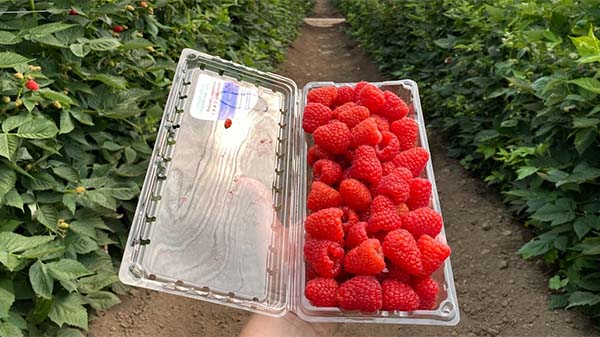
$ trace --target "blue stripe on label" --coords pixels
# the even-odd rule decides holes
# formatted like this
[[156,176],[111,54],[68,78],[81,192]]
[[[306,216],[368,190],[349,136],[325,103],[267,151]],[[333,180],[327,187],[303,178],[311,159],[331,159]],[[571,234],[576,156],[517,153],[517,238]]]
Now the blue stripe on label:
[[239,86],[232,82],[225,82],[222,90],[222,94],[219,111],[219,120],[223,120],[229,118],[233,118],[235,114],[236,110],[237,103],[239,90]]

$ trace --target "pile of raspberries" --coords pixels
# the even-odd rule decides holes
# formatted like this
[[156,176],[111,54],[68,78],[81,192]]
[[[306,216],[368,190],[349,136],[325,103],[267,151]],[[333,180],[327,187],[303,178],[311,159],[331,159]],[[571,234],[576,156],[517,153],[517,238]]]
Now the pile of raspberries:
[[305,295],[312,305],[320,307],[338,307],[345,310],[356,310],[364,312],[430,310],[434,309],[440,285],[430,276],[441,267],[452,251],[449,247],[436,239],[442,228],[442,216],[430,207],[432,188],[431,182],[421,177],[429,158],[428,150],[417,146],[419,133],[418,126],[407,104],[393,92],[386,91],[366,82],[359,82],[356,86],[320,87],[309,91],[303,117],[303,130],[312,136],[314,145],[309,148],[307,156],[308,164],[312,167],[313,179],[307,199],[307,207],[310,212],[305,221],[306,238],[304,248],[306,275]]

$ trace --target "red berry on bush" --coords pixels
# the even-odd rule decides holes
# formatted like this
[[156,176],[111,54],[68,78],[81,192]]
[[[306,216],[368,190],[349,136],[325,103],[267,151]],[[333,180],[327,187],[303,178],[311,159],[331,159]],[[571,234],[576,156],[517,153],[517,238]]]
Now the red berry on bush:
[[113,31],[117,33],[123,32],[126,29],[122,26],[120,25],[116,25],[113,27]]
[[71,9],[69,12],[69,15],[74,16],[78,15],[77,11],[75,9]]
[[38,83],[31,79],[27,81],[25,85],[27,89],[34,91],[35,91],[39,90],[39,86]]

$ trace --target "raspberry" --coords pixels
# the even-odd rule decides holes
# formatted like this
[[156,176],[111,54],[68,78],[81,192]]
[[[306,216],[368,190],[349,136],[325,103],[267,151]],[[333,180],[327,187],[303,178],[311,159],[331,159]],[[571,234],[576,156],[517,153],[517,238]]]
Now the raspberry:
[[322,209],[341,206],[342,201],[340,193],[336,190],[330,186],[319,181],[316,181],[312,183],[310,192],[307,199],[307,208],[313,212],[315,212]]
[[408,213],[410,210],[408,206],[406,204],[402,203],[397,205],[396,204],[396,209],[398,213],[401,217]]
[[34,91],[38,91],[39,90],[39,86],[37,82],[31,79],[25,83],[25,87],[30,90]]
[[315,145],[311,146],[308,151],[307,154],[307,161],[310,166],[314,166],[312,165],[317,161],[321,159],[332,159],[333,157],[332,155],[319,146],[315,144]]
[[432,237],[436,237],[441,231],[443,221],[441,215],[432,209],[426,207],[413,210],[409,212],[402,217],[403,228],[410,232],[418,240],[422,235],[426,234]]
[[380,309],[382,305],[382,292],[380,284],[374,276],[356,276],[341,284],[337,292],[337,301],[340,308],[347,310],[358,310],[368,312],[374,312]]
[[400,148],[400,144],[396,136],[392,133],[388,131],[381,132],[382,138],[379,144],[377,144],[376,149],[377,156],[381,162],[386,162],[392,160],[398,153]]
[[354,100],[355,102],[358,101],[360,92],[365,86],[369,84],[369,83],[365,81],[361,81],[356,84],[354,88]]
[[385,237],[387,234],[387,232],[381,231],[377,231],[379,232],[371,233],[369,234],[369,238],[376,239],[381,243],[384,241]]
[[385,238],[382,246],[385,256],[392,261],[392,263],[411,275],[423,275],[423,265],[421,253],[413,236],[407,231],[403,229],[398,229],[388,233]]
[[386,101],[384,94],[379,88],[371,84],[366,84],[361,90],[358,97],[357,104],[364,106],[369,109],[370,113],[375,113],[379,111],[384,105]]
[[353,178],[362,180],[371,183],[377,183],[381,178],[382,169],[381,168],[381,164],[377,158],[375,149],[366,145],[362,145],[356,149],[352,163],[351,170],[351,174]]
[[355,148],[361,145],[376,145],[381,141],[382,137],[381,133],[378,129],[374,119],[370,118],[367,118],[352,128],[351,133],[352,134],[351,141],[351,147]]
[[71,9],[69,12],[69,15],[74,16],[78,15],[77,11],[75,9]]
[[337,96],[335,100],[334,104],[340,106],[346,103],[355,101],[354,100],[354,90],[352,87],[348,86],[344,86],[337,88]]
[[345,180],[350,179],[352,178],[351,169],[349,166],[348,168],[344,169],[342,173],[341,179],[342,181]]
[[439,286],[437,282],[430,278],[417,279],[413,284],[413,288],[419,297],[420,303],[418,309],[423,310],[433,310],[439,290]]
[[409,195],[409,185],[402,175],[398,170],[395,170],[381,179],[377,187],[376,192],[378,195],[382,195],[386,196],[392,200],[396,204],[404,203],[408,199]]
[[[368,109],[362,106],[355,106],[353,107],[345,108],[340,111],[337,116],[338,120],[347,124],[351,129],[370,116],[370,113]],[[355,103],[348,103],[345,105],[353,104]]]
[[339,192],[341,196],[343,204],[359,212],[363,211],[369,208],[371,201],[371,195],[368,189],[364,184],[357,180],[353,179],[346,179],[341,182],[339,188]]
[[345,233],[347,233],[352,226],[360,221],[358,214],[352,209],[346,206],[345,206],[341,208],[343,212],[342,220],[342,224],[344,232]]
[[340,272],[344,255],[344,251],[340,244],[332,241],[324,240],[309,239],[305,241],[304,250],[304,255],[306,260],[321,277],[336,277]]
[[411,209],[415,209],[423,207],[428,207],[432,191],[432,185],[430,181],[426,179],[418,178],[414,178],[409,182],[410,188],[410,192],[408,200],[406,202],[407,206]]
[[421,173],[425,167],[429,158],[429,153],[425,149],[420,147],[416,147],[399,153],[396,157],[392,160],[397,167],[404,167],[410,170],[413,176],[414,177],[418,177]]
[[336,299],[338,284],[336,280],[331,278],[323,278],[319,277],[311,280],[306,284],[305,291],[305,295],[312,305],[319,307],[335,307],[337,303]]
[[[391,172],[396,168],[393,162],[389,161],[385,162],[383,162],[381,163],[382,167],[382,176],[384,177],[391,173]],[[411,176],[412,178],[412,173]]]
[[307,262],[306,265],[306,279],[307,281],[319,277],[319,275],[311,264]]
[[407,117],[402,118],[402,119],[392,122],[390,126],[390,131],[396,135],[399,141],[401,152],[415,147],[419,133],[418,126],[417,122],[414,119]]
[[126,29],[122,26],[120,25],[116,25],[113,27],[113,31],[117,33],[123,32]]
[[310,103],[320,103],[327,106],[331,106],[335,100],[337,96],[337,88],[332,86],[324,87],[315,88],[309,91],[307,95],[307,101]]
[[349,273],[360,275],[375,275],[381,272],[385,269],[385,263],[380,242],[376,239],[368,239],[348,252],[344,258],[344,270]]
[[416,292],[408,285],[397,280],[387,279],[382,282],[382,287],[383,301],[382,310],[388,310],[411,311],[416,310],[419,306],[419,298]]
[[387,279],[391,279],[396,280],[403,283],[409,283],[411,279],[410,275],[405,272],[400,268],[391,263],[387,264],[388,271],[385,275]]
[[332,117],[332,112],[330,108],[322,104],[318,103],[308,103],[304,109],[302,126],[305,132],[309,133],[313,133],[318,127],[324,125],[328,123]]
[[346,112],[350,110],[352,108],[357,106],[356,103],[352,102],[348,102],[335,108],[332,112],[332,118],[338,118],[338,117],[342,112]]
[[421,236],[417,242],[418,249],[420,250],[422,257],[423,273],[422,271],[421,276],[429,276],[439,268],[450,255],[451,251],[450,247],[445,244],[434,239],[426,234]]
[[331,185],[335,184],[341,177],[342,173],[342,167],[337,163],[331,160],[327,159],[320,159],[314,163],[313,168],[312,168],[314,180],[322,182],[326,184]]
[[343,239],[344,233],[341,220],[344,212],[338,208],[326,208],[328,209],[323,209],[309,215],[305,222],[305,229],[307,233],[316,239],[329,240],[340,243],[343,243]]
[[363,242],[369,239],[366,228],[368,224],[365,222],[359,222],[352,225],[349,229],[346,236],[345,245],[346,249],[351,249],[359,245]]
[[379,130],[382,132],[385,131],[390,131],[390,124],[388,120],[384,117],[380,115],[376,114],[372,114],[371,117],[371,118],[375,119],[375,121]]
[[400,228],[402,224],[401,220],[392,201],[384,196],[376,196],[371,206],[368,230],[371,234],[380,231],[391,231]]
[[347,151],[350,145],[352,135],[346,124],[338,121],[334,121],[330,123],[319,127],[314,131],[313,136],[315,142],[326,151],[333,154],[342,154]]
[[387,118],[392,121],[397,120],[404,117],[409,113],[409,109],[406,103],[400,98],[395,94],[389,91],[386,91],[383,93],[385,101],[380,110],[379,113]]
[[408,184],[410,184],[410,182],[413,178],[411,171],[409,169],[402,167],[396,167],[393,171],[394,174],[399,176],[401,178]]

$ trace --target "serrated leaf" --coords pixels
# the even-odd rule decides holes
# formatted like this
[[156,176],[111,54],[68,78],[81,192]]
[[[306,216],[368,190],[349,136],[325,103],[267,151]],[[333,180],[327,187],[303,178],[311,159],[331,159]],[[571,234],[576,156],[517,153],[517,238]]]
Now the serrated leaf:
[[2,130],[6,133],[7,133],[17,128],[22,125],[27,123],[33,119],[32,115],[27,113],[23,113],[18,115],[8,117],[7,119],[2,122]]
[[44,118],[35,118],[27,123],[20,126],[16,134],[19,137],[29,139],[45,139],[55,137],[59,130],[54,122],[48,119]]
[[562,185],[570,183],[576,183],[580,184],[585,182],[594,180],[595,178],[600,177],[600,168],[591,167],[585,162],[581,162],[573,169],[572,173],[560,180],[556,182],[556,186],[559,187]]
[[82,331],[72,328],[66,328],[64,327],[60,329],[57,334],[57,337],[86,337],[80,332]]
[[122,149],[123,147],[123,146],[111,141],[107,141],[103,143],[102,143],[101,147],[104,149],[111,151],[117,151]]
[[47,316],[61,328],[65,323],[69,325],[81,328],[87,330],[88,326],[88,315],[82,301],[77,294],[63,294],[57,296]]
[[56,100],[62,104],[70,105],[74,103],[72,99],[67,95],[63,93],[54,91],[50,89],[46,88],[41,88],[38,92],[45,98],[52,101]]
[[84,297],[85,302],[93,308],[98,311],[103,311],[121,302],[119,298],[114,294],[110,292],[106,291],[98,291],[100,292],[91,293]]
[[4,157],[8,159],[12,162],[16,162],[17,158],[17,155],[21,141],[16,135],[4,133],[0,133],[0,156]]
[[93,223],[91,222],[86,221],[83,219],[79,220],[76,220],[70,223],[70,229],[74,232],[81,235],[89,237],[95,239],[96,237],[96,229]]
[[17,176],[15,171],[11,169],[4,165],[0,164],[0,198],[4,197],[4,195],[14,188],[17,180]]
[[57,209],[55,207],[48,205],[41,205],[35,213],[35,219],[53,232],[57,232],[57,226],[59,217]]
[[[23,330],[27,329],[27,321],[20,315],[12,311],[9,312],[9,317],[5,318],[5,321],[10,323],[19,328]],[[18,297],[16,297],[17,299],[18,301]]]
[[573,118],[573,127],[576,128],[586,128],[595,127],[600,123],[600,119],[596,118],[580,117],[577,117]]
[[583,154],[584,151],[593,143],[597,136],[598,132],[596,128],[588,128],[586,129],[581,129],[575,133],[575,138],[574,142],[576,149],[579,154]]
[[129,146],[128,146],[124,148],[124,153],[127,163],[132,163],[135,161],[137,154],[137,152]]
[[51,236],[24,236],[16,233],[8,232],[0,232],[0,251],[4,251],[10,253],[16,253],[31,249],[49,242],[55,239]]
[[71,193],[67,193],[63,195],[63,200],[62,200],[65,207],[70,211],[72,215],[74,215],[76,210],[76,196],[73,194]]
[[551,222],[552,226],[558,225],[572,220],[575,218],[574,203],[571,199],[562,198],[553,203],[549,203],[543,206],[534,213],[531,217],[537,220],[547,222]]
[[152,42],[149,41],[145,39],[139,38],[137,38],[132,40],[126,41],[123,45],[122,49],[125,50],[139,49],[143,49],[150,46],[153,46]]
[[0,232],[11,232],[15,230],[19,225],[23,223],[23,221],[12,219],[0,219]]
[[88,80],[96,80],[101,82],[111,87],[118,89],[123,90],[127,89],[127,81],[124,77],[120,77],[106,74],[95,74],[87,77]]
[[16,44],[22,41],[22,39],[21,39],[14,34],[10,32],[4,31],[0,31],[0,45],[11,45]]
[[121,200],[130,200],[136,197],[139,193],[139,189],[136,185],[136,187],[129,187],[107,188],[103,188],[99,190],[111,196],[116,199]]
[[78,278],[84,276],[88,275],[92,273],[79,262],[75,260],[71,259],[63,258],[58,261],[49,263],[47,264],[48,270],[51,276],[58,280],[63,280],[70,281]]
[[553,242],[549,240],[543,239],[533,239],[520,248],[518,252],[525,259],[535,256],[544,255],[548,250],[552,248]]
[[571,83],[576,85],[588,91],[598,94],[600,94],[600,82],[598,79],[592,78],[580,78],[573,80],[567,81],[567,83]]
[[94,124],[91,116],[85,112],[76,109],[72,109],[70,112],[71,115],[82,124],[84,125],[93,126]]
[[21,196],[17,191],[17,190],[13,188],[7,193],[6,193],[4,197],[6,205],[17,208],[23,211],[23,200]]
[[11,68],[33,61],[33,59],[29,59],[20,55],[16,53],[10,52],[0,52],[0,68]]
[[8,317],[9,310],[14,302],[15,298],[13,286],[12,281],[7,279],[0,279],[0,318]]
[[535,173],[540,169],[536,167],[525,166],[521,166],[523,167],[519,167],[516,172],[517,174],[517,179],[515,180],[520,180],[525,178]]
[[94,39],[86,41],[86,45],[92,50],[99,51],[107,51],[114,50],[121,46],[121,44],[119,40],[115,38],[105,37],[103,38]]
[[55,190],[62,186],[53,176],[46,172],[36,172],[31,174],[33,178],[29,180],[29,186],[32,190],[37,191],[50,190],[54,189]]
[[576,306],[583,306],[594,305],[600,303],[600,296],[597,295],[591,292],[577,291],[571,293],[569,297],[569,303],[566,309]]
[[25,251],[19,256],[23,258],[34,259],[38,259],[38,258],[42,260],[53,259],[56,254],[64,252],[65,248],[63,242],[59,240],[56,240],[48,243]]
[[592,228],[596,228],[600,223],[600,217],[595,215],[587,214],[578,217],[575,221],[573,225],[575,231],[580,241]]
[[0,337],[23,337],[22,331],[16,326],[9,322],[4,321],[0,321]]
[[98,205],[112,210],[116,210],[117,204],[117,200],[112,197],[108,195],[101,191],[95,190],[89,190],[84,195],[85,199],[93,203]]
[[29,279],[32,287],[34,291],[37,295],[48,299],[52,297],[53,287],[54,281],[50,274],[46,265],[42,262],[38,260],[30,267],[29,272]]
[[92,50],[87,45],[80,43],[70,44],[69,48],[74,55],[82,58],[86,56]]
[[99,247],[95,240],[85,236],[77,235],[72,237],[72,239],[68,245],[68,249],[73,252],[77,254],[85,254],[93,251],[99,248]]
[[72,24],[67,24],[60,22],[52,22],[54,23],[49,23],[36,26],[28,30],[27,33],[31,39],[35,39],[39,38],[58,32],[68,29],[77,25]]
[[81,278],[77,280],[78,286],[79,291],[86,294],[90,293],[94,293],[99,291],[113,283],[118,281],[117,275],[113,272],[100,272],[96,274],[91,276]]
[[59,134],[65,134],[71,132],[75,127],[72,120],[69,112],[63,109],[61,112],[60,123],[60,129]]
[[550,278],[548,282],[549,286],[550,289],[557,290],[562,288],[562,283],[560,277],[561,276],[556,275],[551,278]]

